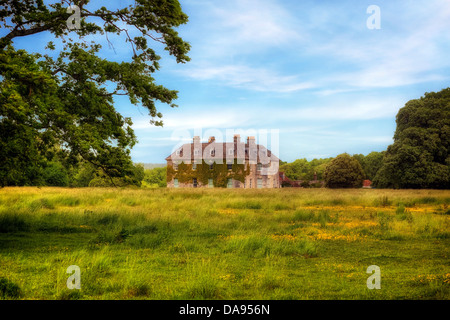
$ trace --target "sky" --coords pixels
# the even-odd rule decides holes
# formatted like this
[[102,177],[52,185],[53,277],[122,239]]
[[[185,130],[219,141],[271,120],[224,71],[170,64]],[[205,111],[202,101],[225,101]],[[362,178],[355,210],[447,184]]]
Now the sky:
[[[164,104],[157,104],[157,108],[163,115],[164,127],[156,127],[149,124],[150,118],[144,108],[132,105],[127,98],[120,96],[115,99],[115,106],[123,115],[131,117],[138,142],[131,152],[134,162],[161,163],[178,146],[194,135],[200,135],[205,142],[211,134],[226,140],[227,132],[237,131],[243,140],[248,135],[254,135],[258,141],[264,141],[264,132],[277,132],[271,139],[279,139],[276,152],[281,160],[290,162],[300,158],[308,159],[333,157],[341,153],[362,154],[385,150],[393,141],[396,113],[408,100],[420,98],[425,92],[439,91],[450,86],[450,0],[381,1],[278,0],[180,0],[183,10],[189,17],[189,22],[176,30],[191,45],[190,62],[179,65],[159,44],[155,45],[162,58],[161,68],[154,76],[157,83],[178,91],[177,109]],[[131,48],[123,44],[123,40],[110,37],[113,47],[108,45],[105,38],[95,39],[104,44],[101,53],[105,58],[120,61],[129,60]],[[30,39],[15,40],[16,46],[36,50],[36,43],[30,43]],[[372,5],[379,7],[379,16],[375,12],[367,9]],[[127,5],[131,1],[117,0],[114,5]],[[51,35],[43,35],[39,43],[45,42]],[[372,28],[372,24],[379,21],[378,28]]]

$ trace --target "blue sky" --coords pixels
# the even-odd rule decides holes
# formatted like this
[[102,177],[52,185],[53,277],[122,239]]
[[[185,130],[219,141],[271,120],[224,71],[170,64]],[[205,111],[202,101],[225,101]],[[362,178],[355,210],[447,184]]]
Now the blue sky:
[[[161,103],[157,106],[163,114],[164,128],[149,125],[150,118],[144,108],[132,106],[125,96],[115,99],[117,109],[125,115],[132,117],[139,142],[131,152],[134,162],[162,163],[180,141],[172,139],[183,130],[194,135],[194,128],[206,140],[213,129],[225,133],[225,129],[250,130],[279,130],[279,158],[290,162],[296,159],[332,157],[344,152],[367,154],[372,151],[383,151],[391,143],[395,127],[395,116],[408,100],[421,97],[426,92],[437,91],[450,86],[450,2],[446,0],[410,1],[361,1],[235,0],[180,0],[181,4],[190,21],[178,29],[181,36],[192,45],[189,63],[179,64],[162,50],[161,70],[154,75],[158,83],[179,91],[178,108],[173,109]],[[114,60],[128,60],[132,49],[120,43],[121,39],[109,38],[115,45],[113,50],[100,35],[96,40],[105,44],[101,55]],[[365,12],[370,5],[377,5],[380,9],[381,29],[369,29],[365,23],[371,15]],[[18,39],[16,45],[26,47],[31,45],[25,39]],[[127,4],[125,0],[117,3]]]

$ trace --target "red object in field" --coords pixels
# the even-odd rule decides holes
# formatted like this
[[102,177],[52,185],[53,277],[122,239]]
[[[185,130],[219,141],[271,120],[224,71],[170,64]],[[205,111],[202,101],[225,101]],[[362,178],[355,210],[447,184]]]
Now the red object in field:
[[371,180],[364,180],[363,183],[363,187],[368,188],[372,187],[371,186],[371,182],[372,184]]

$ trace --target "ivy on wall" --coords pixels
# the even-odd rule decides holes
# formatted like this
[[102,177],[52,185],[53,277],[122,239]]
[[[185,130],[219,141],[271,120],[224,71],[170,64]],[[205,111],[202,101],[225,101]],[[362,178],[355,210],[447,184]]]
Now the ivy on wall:
[[186,164],[183,162],[179,164],[176,171],[171,165],[167,166],[167,181],[172,181],[172,179],[177,178],[180,183],[192,183],[193,179],[196,178],[198,182],[204,185],[207,185],[209,179],[213,179],[214,187],[226,187],[228,179],[230,178],[244,183],[246,176],[250,174],[250,168],[244,164],[237,164],[237,160],[235,159],[231,170],[228,170],[228,167],[226,163],[220,164],[213,163],[212,168],[203,159],[201,164],[197,164],[195,170],[193,170],[193,164]]

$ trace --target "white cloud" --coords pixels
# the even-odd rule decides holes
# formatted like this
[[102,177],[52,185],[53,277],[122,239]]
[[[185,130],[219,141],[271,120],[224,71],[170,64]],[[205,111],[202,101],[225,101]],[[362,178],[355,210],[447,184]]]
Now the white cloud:
[[185,31],[185,37],[193,40],[191,53],[192,61],[184,68],[175,68],[174,72],[192,79],[213,81],[219,85],[242,88],[253,91],[274,92],[294,92],[314,87],[311,82],[302,80],[295,74],[286,74],[278,68],[276,60],[272,62],[254,61],[261,57],[264,61],[264,55],[277,48],[285,48],[302,41],[303,35],[294,21],[292,13],[285,9],[282,3],[270,0],[234,0],[217,2],[205,1],[194,1],[193,7],[201,12],[202,25]]
[[226,39],[218,39],[220,43],[232,46],[237,50],[242,50],[241,44],[257,49],[261,46],[267,46],[271,47],[276,45],[285,44],[292,41],[302,39],[300,34],[289,22],[293,20],[291,14],[279,3],[273,1],[263,0],[237,0],[223,2],[212,10],[212,14],[216,23],[228,31],[225,36]]
[[[138,130],[144,130],[149,132],[153,131],[164,130],[164,131],[171,130],[201,128],[230,128],[247,126],[254,123],[255,119],[248,110],[237,112],[234,108],[220,107],[216,106],[208,108],[206,106],[200,111],[192,111],[189,113],[173,113],[164,115],[163,119],[164,123],[164,127],[163,128],[151,126],[147,119],[139,119],[133,122],[133,129]],[[225,111],[220,111],[217,109],[222,109]]]
[[[370,30],[356,25],[353,18],[348,24],[353,24],[352,32],[335,32],[332,36],[323,38],[321,42],[312,40],[305,48],[307,55],[315,55],[319,59],[328,59],[335,62],[327,78],[315,79],[316,83],[325,88],[323,92],[328,93],[365,88],[382,88],[395,87],[434,81],[444,81],[450,79],[442,69],[450,68],[450,62],[448,55],[450,36],[450,7],[447,1],[435,0],[402,7],[397,3],[380,3],[381,10],[382,30]],[[329,20],[323,22],[335,28],[333,16],[328,16]]]
[[200,59],[226,59],[247,54],[256,53],[269,48],[288,45],[303,38],[303,34],[299,29],[294,27],[294,16],[280,2],[272,0],[239,0],[217,1],[204,0],[206,1],[190,1],[191,10],[195,12],[194,19],[190,23],[195,24],[192,28],[186,27],[183,33],[187,39],[193,39],[194,45],[192,49]]
[[281,75],[273,71],[263,68],[254,68],[244,65],[230,65],[214,66],[198,65],[180,72],[184,75],[197,80],[214,80],[218,84],[257,91],[270,92],[291,92],[313,88],[315,86],[313,82],[303,81],[296,76],[286,75]]
[[398,108],[404,104],[404,102],[382,101],[374,101],[369,98],[365,101],[329,103],[332,105],[301,108],[289,117],[294,117],[298,119],[311,120],[365,120],[392,117],[398,112]]
[[450,39],[450,11],[448,3],[437,0],[425,5],[409,6],[399,11],[400,4],[380,3],[383,21],[381,30],[370,30],[365,27],[366,11],[345,7],[319,5],[306,7],[299,5],[304,11],[296,15],[289,11],[286,3],[266,0],[262,1],[250,0],[246,1],[210,2],[198,2],[195,7],[202,11],[205,24],[199,37],[194,36],[193,61],[184,68],[175,70],[190,79],[211,82],[222,86],[235,87],[258,92],[292,93],[313,88],[322,96],[373,88],[389,88],[449,79],[441,69],[450,67],[447,53],[450,48],[447,43]]

